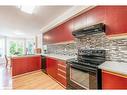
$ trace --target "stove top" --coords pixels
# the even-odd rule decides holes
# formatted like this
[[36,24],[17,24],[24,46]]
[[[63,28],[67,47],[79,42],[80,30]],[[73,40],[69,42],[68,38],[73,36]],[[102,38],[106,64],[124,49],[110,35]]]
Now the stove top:
[[105,62],[105,50],[91,50],[79,49],[78,51],[78,55],[77,59],[74,59],[68,60],[70,64],[70,62],[73,64],[79,64],[84,66],[97,67],[104,62]]

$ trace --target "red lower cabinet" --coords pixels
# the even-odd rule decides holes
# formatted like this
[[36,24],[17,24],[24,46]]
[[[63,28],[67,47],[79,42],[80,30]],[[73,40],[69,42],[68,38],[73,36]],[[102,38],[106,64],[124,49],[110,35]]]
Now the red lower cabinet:
[[28,66],[27,70],[30,71],[38,70],[41,69],[41,56],[33,56],[35,57],[30,58],[32,57],[29,57],[26,59]]
[[11,58],[12,70],[12,74],[13,76],[25,73],[30,72],[32,71],[41,69],[41,56],[28,56],[30,57],[26,56],[28,57],[17,57]]
[[46,67],[47,71],[48,75],[49,75],[56,80],[66,88],[67,84],[66,77],[66,62],[64,61],[59,60],[52,58],[48,57],[47,56],[46,61],[47,69]]
[[57,79],[66,89],[67,85],[66,72],[66,61],[57,61],[57,78],[59,79]]
[[25,73],[27,72],[27,68],[26,70],[27,67],[27,64],[23,64],[26,63],[26,62],[27,61],[22,58],[13,58],[11,59],[12,69],[12,74],[13,76]]
[[56,60],[48,57],[46,59],[46,63],[47,67],[46,70],[47,68],[47,73],[51,76],[56,79],[57,75],[56,76],[57,72],[57,65]]
[[127,76],[121,75],[106,71],[102,71],[102,89],[127,89]]

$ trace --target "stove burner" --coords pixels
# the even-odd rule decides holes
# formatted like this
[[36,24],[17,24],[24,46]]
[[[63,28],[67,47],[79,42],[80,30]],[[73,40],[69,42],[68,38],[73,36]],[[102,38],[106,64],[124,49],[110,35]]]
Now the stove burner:
[[105,50],[95,50],[91,49],[89,50],[83,49],[79,49],[78,51],[78,55],[77,59],[73,60],[78,64],[82,64],[91,66],[95,66],[96,67],[105,61]]

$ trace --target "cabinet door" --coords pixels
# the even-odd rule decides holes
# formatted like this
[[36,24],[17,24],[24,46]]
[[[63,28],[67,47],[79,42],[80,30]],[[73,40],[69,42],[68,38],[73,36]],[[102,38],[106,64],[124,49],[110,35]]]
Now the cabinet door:
[[11,59],[12,64],[11,62],[12,66],[12,74],[13,76],[25,73],[27,72],[27,67],[26,60],[22,58],[18,58],[16,59]]
[[29,57],[28,56],[26,64],[28,65],[27,68],[28,73],[29,72],[34,70],[34,63],[33,59],[32,59]]
[[66,21],[68,22],[62,24],[57,27],[56,27],[53,29],[43,34],[44,45],[45,44],[49,44],[63,42],[70,41],[74,40],[74,38],[72,34],[73,26],[73,22],[71,19],[70,21]]
[[34,67],[33,68],[34,70],[38,70],[41,69],[41,57],[39,56],[34,57],[32,58],[33,60],[32,59]]
[[127,76],[124,76],[117,74],[105,71],[102,71],[102,89],[127,89]]
[[57,68],[57,64],[55,59],[49,58],[45,58],[47,59],[46,63],[47,67],[47,73],[51,76],[56,79]]
[[127,6],[108,6],[106,9],[106,23],[107,27],[106,31],[107,35],[119,34],[123,33],[127,33]]
[[106,9],[105,8],[107,7],[102,6],[98,6],[92,9],[85,13],[87,14],[85,15],[87,19],[87,26],[93,25],[99,23],[105,23]]
[[73,30],[77,30],[83,27],[83,22],[82,15],[78,15],[80,16],[74,18],[73,25]]

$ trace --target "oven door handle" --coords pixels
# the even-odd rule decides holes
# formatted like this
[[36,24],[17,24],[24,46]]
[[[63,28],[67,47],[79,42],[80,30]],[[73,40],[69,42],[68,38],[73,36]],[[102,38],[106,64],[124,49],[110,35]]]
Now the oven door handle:
[[87,72],[90,72],[93,73],[91,72],[95,73],[96,71],[96,69],[95,68],[87,67],[75,64],[70,64],[71,67],[79,70]]

